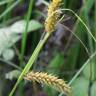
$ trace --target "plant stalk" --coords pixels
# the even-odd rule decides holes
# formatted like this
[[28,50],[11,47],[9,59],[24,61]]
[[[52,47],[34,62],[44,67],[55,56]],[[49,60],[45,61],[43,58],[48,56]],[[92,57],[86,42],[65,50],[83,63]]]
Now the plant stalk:
[[25,67],[18,79],[10,94],[9,95],[9,96],[13,96],[14,93],[18,85],[23,79],[24,75],[29,71],[37,57],[39,53],[46,41],[50,35],[51,34],[47,32],[44,37],[44,38],[41,39],[38,44],[33,53]]

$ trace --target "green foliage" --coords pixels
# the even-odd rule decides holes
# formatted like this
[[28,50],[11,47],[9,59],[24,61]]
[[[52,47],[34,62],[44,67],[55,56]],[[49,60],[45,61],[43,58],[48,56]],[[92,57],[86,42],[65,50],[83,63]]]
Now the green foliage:
[[[28,4],[28,0],[25,1],[27,2],[26,4],[24,0],[0,0],[0,14],[1,12],[0,19],[0,62],[1,60],[0,64],[0,78],[2,78],[2,74],[4,79],[0,79],[0,96],[3,96],[1,92],[7,88],[3,86],[3,82],[4,83],[10,87],[9,89],[11,90],[13,88],[12,92],[11,92],[10,96],[14,93],[15,89],[18,87],[19,83],[20,85],[16,93],[16,95],[24,96],[25,95],[24,90],[25,86],[23,82],[22,81],[25,74],[29,71],[33,64],[36,60],[40,51],[45,43],[50,34],[45,35],[41,37],[41,32],[39,32],[42,27],[43,29],[43,25],[38,21],[43,21],[42,18],[45,19],[45,18],[41,16],[46,16],[44,11],[48,9],[44,6],[48,6],[49,2],[48,1],[50,0],[29,0],[30,1]],[[68,80],[72,88],[72,96],[95,96],[96,94],[96,56],[94,55],[96,50],[96,0],[83,0],[82,2],[77,0],[73,0],[67,1],[69,0],[63,0],[62,7],[65,8],[71,8],[69,9],[62,9],[62,14],[64,10],[65,11],[66,11],[65,15],[67,15],[64,17],[71,17],[68,21],[69,23],[64,22],[65,26],[67,24],[69,28],[73,30],[70,30],[79,38],[78,40],[71,38],[71,39],[65,34],[67,34],[64,30],[65,39],[61,32],[58,36],[62,35],[62,36],[64,40],[59,41],[65,48],[67,44],[69,41],[69,39],[72,40],[72,44],[70,43],[68,47],[68,51],[66,51],[67,57],[64,57],[65,54],[61,55],[63,51],[58,52],[56,51],[55,55],[48,61],[49,63],[45,67],[47,72],[55,75],[55,74]],[[52,89],[44,86],[44,90],[46,94],[49,96],[57,96],[58,93]],[[14,8],[19,11],[18,6],[20,9],[21,15],[24,9],[24,16],[20,15],[18,20],[18,16],[13,16],[15,11]],[[11,86],[7,83],[7,79],[13,81],[14,79],[18,79],[16,84],[15,87]],[[71,76],[68,75],[64,76],[65,74],[63,69],[71,70],[74,71],[70,74]],[[34,85],[31,89],[32,89],[33,93],[32,95],[34,95],[36,91],[38,94],[38,90],[38,88]],[[21,68],[25,63],[30,56],[31,56],[30,60],[29,61],[26,65],[24,69]],[[27,13],[25,10],[25,6],[29,6],[28,7]],[[80,40],[84,43],[85,47],[79,42]],[[71,74],[75,71],[76,71],[75,77]],[[41,64],[39,61],[39,65],[42,70],[42,64]],[[22,42],[22,46],[19,50],[17,47],[21,47],[20,46]],[[75,15],[69,14],[68,10],[69,11]],[[62,41],[66,41],[66,37],[68,41],[66,43]],[[70,23],[70,19],[74,21]],[[29,40],[29,37],[33,38],[31,39],[33,40]],[[39,44],[37,44],[37,43],[40,38]],[[54,49],[53,49],[51,54],[53,54]],[[59,95],[61,96],[64,94],[62,93]],[[29,33],[29,32],[35,32],[30,34]],[[37,90],[34,90],[35,87],[37,88]],[[36,14],[37,11],[40,14]],[[22,20],[25,18],[26,16],[26,20]],[[37,45],[36,50],[35,48],[36,44]],[[28,53],[28,56],[24,53]],[[11,69],[12,66],[15,69]],[[72,77],[72,80],[68,79]],[[21,12],[22,7],[23,8],[22,12]],[[52,38],[56,37],[54,36],[54,34]],[[86,51],[85,53],[86,49],[88,49],[87,52]],[[40,57],[42,62],[42,57]],[[87,60],[89,62],[84,62]],[[75,70],[80,70],[78,72]],[[28,38],[28,43],[27,40],[27,36]],[[50,45],[50,42],[47,43]],[[72,28],[70,28],[71,24]],[[21,48],[21,52],[20,54],[20,50]],[[25,49],[29,49],[27,51]],[[33,65],[33,69],[35,69],[34,67]],[[34,48],[35,50],[33,53]],[[28,32],[29,35],[27,35]],[[56,39],[55,38],[54,43]],[[31,45],[32,49],[30,47]],[[16,59],[19,58],[19,60]],[[51,46],[50,49],[51,51]],[[46,63],[45,61],[44,64]],[[3,65],[4,67],[1,66]]]
[[74,82],[72,85],[72,96],[88,96],[89,82],[89,80],[88,80],[81,76],[82,77],[78,77]]
[[93,83],[91,87],[91,96],[95,96],[96,94],[96,81],[94,82]]
[[[14,56],[13,50],[9,49],[11,47],[19,40],[20,40],[21,36],[20,34],[24,33],[25,28],[26,24],[26,21],[25,20],[21,20],[16,22],[15,23],[8,27],[1,28],[0,31],[0,55],[3,55],[4,58],[8,60],[11,60]],[[42,25],[38,22],[35,20],[30,20],[27,32],[31,32],[39,29],[42,28]],[[9,56],[5,56],[8,54],[9,54]],[[10,52],[8,51],[11,50]]]
[[13,50],[11,49],[6,49],[3,53],[2,55],[3,57],[6,61],[11,60],[13,59],[14,55],[15,55]]
[[64,58],[62,54],[58,53],[53,57],[53,58],[49,64],[47,68],[47,72],[51,73],[49,74],[53,74],[60,75],[58,74],[62,71],[60,69],[63,67],[64,63]]
[[[77,63],[79,51],[80,49],[80,44],[78,44],[74,45],[69,51],[69,55],[68,53],[69,57],[67,59],[67,64],[65,65],[68,70],[70,67],[70,70],[73,70],[75,67]],[[70,62],[71,60],[71,64]]]
[[5,78],[10,80],[17,79],[19,76],[21,72],[17,70],[13,70],[5,74]]
[[[96,76],[95,71],[96,70],[94,65],[96,64],[93,59],[92,61],[90,61],[86,67],[85,67],[83,71],[83,75],[84,75],[86,79],[90,80],[91,78],[92,81],[96,80]],[[92,68],[91,69],[93,70],[90,70],[90,68],[91,66]]]
[[54,90],[52,90],[54,89],[49,87],[49,86],[44,86],[44,90],[47,94],[48,96],[53,95],[51,96],[56,96],[57,92]]

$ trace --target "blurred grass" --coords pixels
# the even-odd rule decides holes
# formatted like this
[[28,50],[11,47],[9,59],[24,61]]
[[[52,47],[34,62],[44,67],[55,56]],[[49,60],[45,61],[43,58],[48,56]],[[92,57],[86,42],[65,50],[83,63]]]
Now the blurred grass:
[[[74,20],[75,24],[73,26],[73,30],[72,30],[83,42],[88,49],[89,50],[89,54],[87,54],[86,50],[84,48],[80,43],[80,42],[76,40],[76,41],[68,50],[67,54],[68,54],[67,58],[65,58],[62,54],[57,52],[51,60],[47,67],[46,66],[46,71],[53,74],[57,74],[61,77],[65,79],[65,78],[69,80],[74,75],[69,76],[67,75],[63,77],[62,75],[65,69],[69,70],[73,70],[74,71],[79,69],[84,63],[88,58],[88,60],[90,59],[89,56],[93,54],[96,50],[96,43],[88,32],[86,32],[86,28],[75,18],[76,17],[67,12],[64,13],[67,14],[71,16]],[[92,33],[96,39],[96,0],[83,0],[79,1],[77,0],[73,0],[67,1],[69,0],[63,0],[62,8],[69,8],[73,10],[77,13],[78,13],[81,18],[92,32]],[[13,0],[4,0],[0,1],[1,10],[0,13],[1,13],[0,18],[1,24],[6,22],[7,21],[11,19],[11,20],[13,19],[11,15],[12,9],[16,7],[21,1],[22,5],[24,1],[22,0],[13,1]],[[28,34],[27,36],[28,23],[30,19],[31,15],[33,18],[34,13],[32,12],[36,9],[34,8],[33,7],[33,3],[38,1],[32,0],[30,0],[29,5],[28,12],[24,14],[27,22],[24,34],[23,33],[22,37],[21,54],[20,65],[19,67],[17,66],[14,67],[18,67],[18,68],[24,66],[24,58],[26,50],[26,46],[28,46],[26,42],[27,38]],[[32,39],[31,43],[32,51],[34,50],[37,44],[38,40],[39,37],[40,39],[39,32],[35,33],[32,33]],[[24,82],[22,82],[19,87],[18,90],[20,93],[19,95],[22,96],[24,95],[24,91],[22,87],[23,86],[24,88]],[[47,96],[49,96],[53,94],[57,95],[57,92],[52,91],[52,89],[48,88],[46,88],[46,93],[51,93]],[[93,65],[93,62],[92,65],[90,61],[90,63],[92,66],[90,66],[90,71],[91,73],[93,69],[91,68],[94,68],[96,74],[96,64],[94,59],[94,67],[92,67]],[[43,0],[43,4],[44,4],[48,5],[48,0]],[[50,67],[54,68],[53,70],[51,69],[50,71]],[[6,8],[5,6],[6,3]],[[60,70],[63,69],[62,71]],[[66,45],[65,43],[64,45]],[[13,66],[15,65],[11,65]],[[90,77],[92,77],[91,75]],[[92,73],[91,74],[92,76]]]
[[3,0],[5,1],[0,1],[0,6],[5,4],[8,3],[12,2],[14,0]]
[[[6,22],[7,19],[8,21],[11,16],[11,12],[8,13],[8,14],[3,17],[3,22]],[[6,9],[8,9],[13,2],[12,0],[12,2],[8,2],[6,6]]]
[[12,4],[11,4],[9,8],[6,9],[8,10],[6,10],[0,15],[0,19],[2,19],[6,14],[7,16],[7,12],[8,13],[15,7],[17,7],[15,6],[19,4],[21,0],[17,0],[17,1]]

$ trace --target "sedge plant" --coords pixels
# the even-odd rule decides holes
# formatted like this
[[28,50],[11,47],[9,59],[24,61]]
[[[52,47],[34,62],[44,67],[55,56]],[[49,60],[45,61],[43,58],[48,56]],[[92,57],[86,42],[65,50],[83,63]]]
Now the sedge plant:
[[59,16],[58,12],[54,12],[59,9],[60,5],[62,0],[53,0],[53,2],[49,5],[48,14],[48,15],[45,22],[45,30],[46,32],[43,38],[41,38],[37,46],[34,51],[27,64],[23,70],[17,81],[10,94],[9,95],[9,96],[13,96],[14,92],[16,89],[18,85],[22,80],[27,72],[29,71],[33,64],[36,59],[37,58],[40,51],[48,38],[52,33],[54,30],[56,24],[58,20]]
[[[40,72],[34,73],[35,72],[28,73],[34,62],[38,56],[38,55],[40,51],[43,47],[45,43],[52,33],[53,32],[58,21],[60,16],[60,12],[63,11],[68,11],[72,12],[85,27],[90,35],[91,35],[95,42],[96,42],[96,40],[92,34],[90,30],[80,17],[73,11],[70,9],[60,9],[61,1],[63,0],[53,0],[49,5],[47,19],[46,17],[45,24],[45,33],[41,39],[40,40],[32,55],[29,60],[22,72],[19,77],[15,85],[9,95],[9,96],[13,96],[14,93],[18,85],[23,79],[25,76],[25,80],[26,79],[30,81],[34,81],[46,83],[46,81],[49,86],[50,86],[54,85],[54,82],[57,82],[59,84],[58,79],[56,77],[49,75],[45,74],[47,73],[41,73],[43,72],[39,73]],[[61,87],[59,85],[57,86],[56,85],[53,87],[59,87],[61,88],[61,90],[66,93],[67,92],[71,92],[70,87],[69,88],[67,84],[65,84],[65,82],[60,79],[63,83],[62,85],[64,84],[68,87],[66,89],[65,86],[64,85],[62,89],[62,87],[61,85]],[[73,82],[85,67],[88,64],[86,63],[75,76],[70,82],[69,84],[70,86],[71,82]],[[52,82],[52,78],[56,78],[53,80]],[[37,81],[37,77],[38,79],[40,81]],[[94,56],[95,55],[91,56],[94,57]],[[51,83],[49,82],[50,80],[51,82]],[[63,89],[64,88],[65,88],[64,91]]]

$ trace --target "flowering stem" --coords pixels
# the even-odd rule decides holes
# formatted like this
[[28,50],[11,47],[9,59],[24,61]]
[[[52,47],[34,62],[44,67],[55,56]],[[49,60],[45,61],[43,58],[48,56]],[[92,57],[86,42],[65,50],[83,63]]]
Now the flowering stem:
[[29,71],[37,57],[39,53],[46,41],[50,35],[51,34],[47,32],[44,37],[44,38],[41,39],[38,44],[33,53],[25,67],[22,72],[17,81],[10,94],[9,95],[9,96],[13,96],[14,93],[18,85],[23,79],[24,75]]

